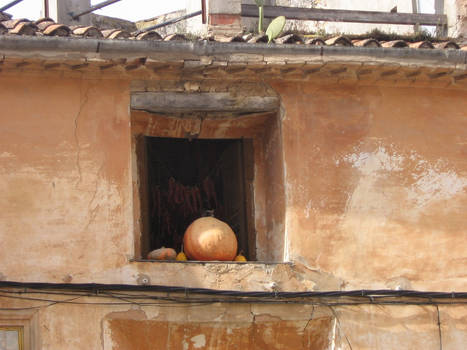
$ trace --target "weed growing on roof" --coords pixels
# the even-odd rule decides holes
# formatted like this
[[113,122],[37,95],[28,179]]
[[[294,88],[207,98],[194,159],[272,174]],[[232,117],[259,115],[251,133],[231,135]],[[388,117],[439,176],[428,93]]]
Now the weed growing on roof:
[[379,41],[384,41],[403,40],[408,42],[429,41],[434,41],[437,39],[429,32],[425,30],[418,31],[413,34],[401,35],[402,34],[390,33],[384,32],[378,29],[373,29],[373,30],[362,35],[350,35],[351,38],[354,39],[373,38]]
[[192,33],[188,32],[188,33],[183,32],[179,32],[179,34],[184,35],[185,38],[189,41],[198,41],[199,39],[199,35]]

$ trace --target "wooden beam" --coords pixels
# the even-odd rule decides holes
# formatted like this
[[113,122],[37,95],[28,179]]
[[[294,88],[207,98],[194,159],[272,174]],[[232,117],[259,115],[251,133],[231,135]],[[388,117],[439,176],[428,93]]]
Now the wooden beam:
[[223,112],[248,113],[274,111],[279,108],[279,98],[272,96],[233,96],[228,93],[194,93],[172,92],[135,92],[131,94],[131,108],[137,110],[142,110],[157,113],[172,113],[176,112],[180,113],[199,112]]
[[[284,16],[288,19],[323,21],[344,22],[373,23],[395,24],[416,25],[414,24],[427,25],[433,25],[438,26],[447,24],[447,16],[440,14],[397,13],[386,12],[368,11],[341,10],[291,7],[276,6],[264,6],[264,17],[269,18],[274,18],[278,16]],[[258,9],[256,5],[242,4],[242,10],[241,15],[245,17],[258,17]]]

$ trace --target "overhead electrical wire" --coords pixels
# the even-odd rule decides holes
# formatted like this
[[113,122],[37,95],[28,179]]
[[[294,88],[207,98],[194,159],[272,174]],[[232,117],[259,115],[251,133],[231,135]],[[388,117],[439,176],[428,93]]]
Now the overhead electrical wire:
[[23,1],[24,0],[15,0],[11,2],[0,8],[0,12],[3,12],[19,3]]
[[70,13],[71,17],[75,20],[84,15],[90,13],[107,6],[115,3],[120,1],[122,0],[107,0],[102,2],[90,7],[90,8],[77,14]]
[[0,287],[21,288],[40,290],[63,290],[84,291],[96,294],[105,291],[132,291],[159,292],[193,294],[224,296],[258,298],[262,297],[287,299],[298,298],[317,298],[340,297],[364,297],[368,298],[381,297],[395,297],[437,299],[467,299],[467,292],[447,292],[425,291],[403,290],[361,290],[339,291],[313,291],[295,292],[273,291],[247,291],[225,290],[159,285],[141,285],[119,284],[76,283],[55,283],[33,282],[0,281]]
[[[136,305],[142,307],[154,306],[163,307],[185,307],[200,306],[218,303],[230,304],[234,303],[279,304],[302,304],[331,307],[336,306],[381,305],[442,305],[467,304],[467,292],[428,292],[405,290],[374,290],[289,292],[277,292],[259,291],[255,292],[167,286],[155,285],[99,284],[73,284],[0,281],[0,299],[5,298],[36,302],[47,303],[48,304],[29,307],[25,309],[47,307],[58,304],[109,306]],[[111,299],[111,301],[77,301],[81,298]],[[17,310],[26,308],[0,308],[0,310]],[[73,298],[63,299],[54,299],[50,296],[58,297],[63,296]],[[50,297],[39,297],[34,295],[47,295]]]

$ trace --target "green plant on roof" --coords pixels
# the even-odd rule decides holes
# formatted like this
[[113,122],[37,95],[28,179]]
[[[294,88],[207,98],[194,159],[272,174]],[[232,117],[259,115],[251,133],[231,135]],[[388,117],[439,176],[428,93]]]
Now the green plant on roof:
[[[266,31],[266,35],[268,36],[268,44],[274,39],[278,37],[282,31],[285,25],[286,20],[284,16],[280,16],[272,20],[268,27]],[[255,0],[258,7],[259,14],[258,25],[258,32],[259,34],[263,33],[264,11],[264,0]]]
[[258,33],[262,33],[263,32],[263,28],[264,12],[263,13],[264,5],[264,0],[255,0],[256,4],[257,4],[259,13],[258,26]]
[[272,20],[268,27],[266,31],[266,35],[268,36],[268,43],[272,42],[271,41],[279,36],[284,28],[286,22],[286,18],[283,16],[279,16]]

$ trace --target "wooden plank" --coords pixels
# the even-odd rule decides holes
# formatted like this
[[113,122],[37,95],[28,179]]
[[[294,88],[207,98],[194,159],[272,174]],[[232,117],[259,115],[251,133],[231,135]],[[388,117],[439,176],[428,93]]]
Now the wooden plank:
[[[399,13],[368,11],[342,10],[327,9],[305,8],[274,6],[264,6],[264,17],[269,18],[274,18],[278,16],[284,16],[288,19],[323,21],[344,22],[373,23],[398,24],[413,25],[417,24],[422,25],[433,25],[438,26],[443,25],[447,25],[447,16],[440,14]],[[242,4],[242,16],[247,17],[258,17],[258,9],[256,5]]]
[[279,101],[277,97],[267,96],[233,96],[228,93],[199,93],[155,92],[134,92],[131,96],[131,108],[133,109],[159,113],[176,112],[229,112],[246,113],[272,111],[277,110],[279,106]]
[[242,141],[242,146],[243,176],[245,203],[245,213],[247,236],[247,244],[248,248],[245,252],[246,256],[249,261],[253,261],[257,259],[256,254],[256,232],[255,228],[254,205],[254,155],[253,140],[244,138]]
[[[136,250],[135,255],[138,257],[145,258],[150,249],[150,239],[149,210],[149,202],[148,195],[149,195],[147,159],[147,153],[146,138],[142,135],[134,135],[135,149],[137,161],[139,199],[140,215],[139,219],[140,231],[139,243],[139,250]],[[136,248],[138,248],[138,244],[136,244]]]

